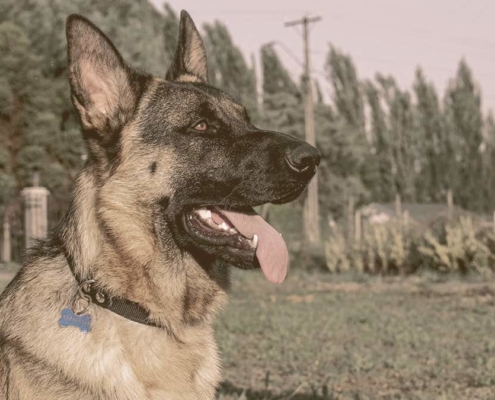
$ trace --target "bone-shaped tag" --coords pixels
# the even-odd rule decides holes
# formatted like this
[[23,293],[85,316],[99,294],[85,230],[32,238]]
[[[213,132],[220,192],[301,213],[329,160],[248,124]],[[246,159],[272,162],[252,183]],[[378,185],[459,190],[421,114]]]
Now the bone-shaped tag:
[[83,315],[77,316],[72,310],[68,308],[64,308],[61,312],[61,317],[59,320],[59,325],[62,327],[74,326],[79,328],[83,332],[89,332],[91,328],[91,315]]

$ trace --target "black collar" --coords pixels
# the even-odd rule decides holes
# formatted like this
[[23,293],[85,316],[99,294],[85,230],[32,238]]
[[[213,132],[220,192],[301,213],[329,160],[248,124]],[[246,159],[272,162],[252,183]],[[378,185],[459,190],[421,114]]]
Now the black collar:
[[119,297],[111,297],[100,288],[98,286],[98,282],[94,280],[84,280],[79,277],[74,268],[74,259],[65,250],[65,255],[72,273],[79,286],[79,291],[77,292],[83,294],[83,298],[87,299],[90,303],[95,304],[129,320],[142,324],[155,327],[163,328],[165,327],[150,320],[150,315],[148,311],[138,303]]

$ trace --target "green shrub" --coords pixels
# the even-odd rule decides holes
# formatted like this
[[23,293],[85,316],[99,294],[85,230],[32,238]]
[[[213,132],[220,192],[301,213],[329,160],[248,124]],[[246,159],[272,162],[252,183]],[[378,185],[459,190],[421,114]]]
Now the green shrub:
[[411,268],[411,262],[412,258],[411,254],[412,236],[409,234],[403,234],[399,226],[372,225],[368,227],[364,231],[360,241],[352,241],[349,243],[342,231],[336,228],[327,243],[325,249],[327,268],[332,272],[342,272],[352,270],[359,272],[365,272],[373,274],[400,274],[408,272]]
[[495,236],[492,229],[487,229],[469,217],[465,216],[453,221],[439,220],[422,230],[416,226],[405,230],[398,224],[369,225],[365,227],[360,241],[349,241],[340,227],[335,228],[325,246],[326,267],[331,272],[336,273],[348,271],[363,272],[373,274],[410,274],[420,269],[428,269],[440,272],[457,272],[464,273],[473,272],[485,275],[490,274],[495,270]]
[[435,270],[442,272],[459,272],[464,274],[473,271],[484,274],[493,272],[493,261],[495,255],[490,247],[489,242],[493,238],[493,233],[477,228],[470,217],[462,217],[457,221],[446,224],[444,228],[444,234],[436,235],[430,230],[423,234],[424,244],[419,247],[419,251],[423,257],[425,265]]
[[334,233],[328,241],[325,247],[326,263],[328,270],[333,273],[340,272],[345,272],[351,270],[353,267],[349,255],[352,251],[349,251],[347,244],[346,238],[342,231],[336,226]]

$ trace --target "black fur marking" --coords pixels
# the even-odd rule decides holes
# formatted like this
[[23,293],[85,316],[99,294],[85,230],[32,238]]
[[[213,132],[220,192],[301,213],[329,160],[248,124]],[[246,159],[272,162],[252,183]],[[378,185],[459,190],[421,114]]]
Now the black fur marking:
[[[130,85],[135,95],[138,103],[140,101],[143,95],[147,90],[149,86],[153,79],[151,75],[144,73],[140,71],[137,71],[131,68],[128,68],[129,77]],[[137,110],[137,106],[136,108],[135,112]]]
[[113,171],[113,170],[119,162],[119,157],[121,146],[121,137],[120,132],[116,132],[111,135],[109,139],[105,144],[105,152],[107,160]]
[[162,213],[165,213],[169,205],[170,201],[171,200],[167,197],[163,197],[159,202],[160,210]]
[[157,168],[157,164],[158,163],[154,162],[150,165],[150,170],[151,174],[155,174]]
[[64,254],[64,244],[60,237],[56,231],[53,231],[47,239],[40,239],[36,240],[34,244],[27,253],[25,262],[26,264],[35,262],[41,258],[49,258],[53,259],[58,257]]

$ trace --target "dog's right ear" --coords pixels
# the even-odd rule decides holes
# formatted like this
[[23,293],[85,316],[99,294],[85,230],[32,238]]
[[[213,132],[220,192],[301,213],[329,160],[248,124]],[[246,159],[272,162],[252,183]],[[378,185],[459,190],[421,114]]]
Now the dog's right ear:
[[184,80],[198,80],[206,84],[208,79],[206,53],[203,41],[190,15],[183,9],[180,16],[178,44],[174,60],[166,75],[166,79],[171,81]]
[[135,92],[132,86],[132,78],[130,68],[126,66],[121,56],[111,42],[100,30],[84,17],[77,15],[70,15],[67,20],[66,32],[68,44],[68,72],[73,103],[84,129],[95,132],[98,136],[103,138],[108,135],[119,131],[132,115],[137,102]]

